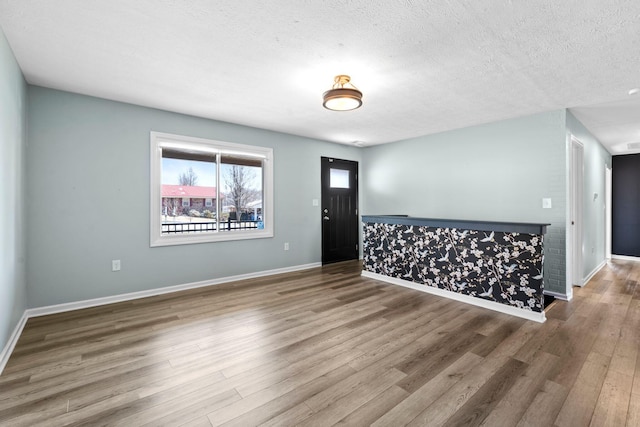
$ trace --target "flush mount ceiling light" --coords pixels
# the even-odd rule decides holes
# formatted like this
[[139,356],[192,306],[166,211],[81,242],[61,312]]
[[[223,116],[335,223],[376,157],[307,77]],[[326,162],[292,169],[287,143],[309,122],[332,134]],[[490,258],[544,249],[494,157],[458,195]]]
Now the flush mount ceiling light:
[[350,83],[350,76],[346,75],[339,75],[335,77],[333,87],[323,94],[323,106],[329,110],[338,111],[347,111],[359,108],[362,104],[362,93],[354,85]]
[[639,93],[640,93],[640,88],[632,88],[634,89],[630,89],[628,93],[630,95],[635,95]]

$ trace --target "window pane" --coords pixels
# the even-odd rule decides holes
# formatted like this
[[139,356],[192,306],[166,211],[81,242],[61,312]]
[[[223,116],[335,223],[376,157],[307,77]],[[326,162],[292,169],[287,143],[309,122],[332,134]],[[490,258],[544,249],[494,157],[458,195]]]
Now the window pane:
[[262,229],[265,220],[263,212],[263,168],[262,159],[248,156],[236,155],[222,155],[221,160],[221,169],[222,199],[220,231],[228,231],[254,229]]
[[150,136],[150,201],[150,247],[165,246],[273,237],[273,152],[271,148],[162,133],[151,131]]
[[161,190],[162,205],[161,216],[161,235],[174,234],[212,232],[217,230],[215,204],[217,199],[216,170],[216,159],[215,154],[184,150],[186,151],[163,149],[162,155]]
[[349,188],[349,170],[336,169],[330,168],[330,188]]

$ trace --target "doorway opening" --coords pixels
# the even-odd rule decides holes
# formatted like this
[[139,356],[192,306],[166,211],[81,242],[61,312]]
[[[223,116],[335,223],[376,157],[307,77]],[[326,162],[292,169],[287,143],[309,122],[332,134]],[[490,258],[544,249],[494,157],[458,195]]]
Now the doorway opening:
[[583,232],[583,190],[584,148],[583,144],[576,138],[572,135],[570,140],[569,159],[569,215],[567,228],[569,236],[568,242],[569,252],[567,258],[567,288],[566,292],[568,297],[572,295],[572,286],[583,286],[584,282],[582,270],[583,254],[583,244],[582,240]]

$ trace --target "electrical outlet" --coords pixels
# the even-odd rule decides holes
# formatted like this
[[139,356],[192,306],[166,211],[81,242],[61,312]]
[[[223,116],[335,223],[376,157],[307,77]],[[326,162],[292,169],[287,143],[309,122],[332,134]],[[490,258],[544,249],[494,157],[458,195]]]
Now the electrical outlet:
[[120,271],[121,269],[121,260],[112,260],[112,270],[113,272]]
[[284,244],[284,250],[287,251],[289,250],[289,244],[290,243],[286,242]]

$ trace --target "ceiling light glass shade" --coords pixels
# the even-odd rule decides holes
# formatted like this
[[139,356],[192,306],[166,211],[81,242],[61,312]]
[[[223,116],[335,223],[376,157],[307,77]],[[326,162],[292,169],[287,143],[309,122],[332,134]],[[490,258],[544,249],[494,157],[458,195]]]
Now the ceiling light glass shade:
[[346,75],[339,75],[335,77],[333,88],[327,91],[323,95],[323,106],[329,110],[338,111],[347,111],[359,108],[362,104],[362,93],[354,85],[350,83],[350,77]]

